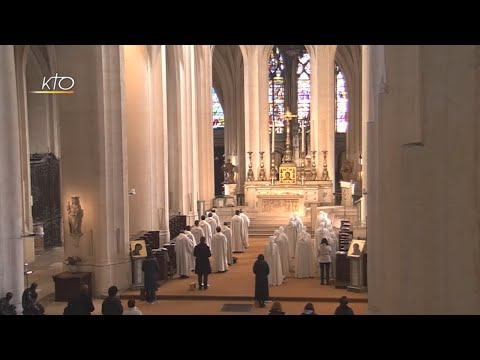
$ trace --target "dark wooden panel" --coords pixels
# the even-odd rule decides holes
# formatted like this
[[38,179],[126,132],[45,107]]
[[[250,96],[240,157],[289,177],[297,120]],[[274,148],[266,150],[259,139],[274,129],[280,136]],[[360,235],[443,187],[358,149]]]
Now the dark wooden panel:
[[91,272],[64,272],[59,274],[52,276],[55,284],[55,301],[69,301],[74,299],[78,297],[80,293],[80,290],[83,285],[88,285],[91,292]]
[[34,154],[30,156],[31,178],[31,191],[33,199],[32,215],[34,223],[40,223],[43,225],[44,233],[43,239],[45,248],[50,248],[62,245],[61,236],[61,218],[60,185],[60,174],[59,161],[53,153],[47,154]]

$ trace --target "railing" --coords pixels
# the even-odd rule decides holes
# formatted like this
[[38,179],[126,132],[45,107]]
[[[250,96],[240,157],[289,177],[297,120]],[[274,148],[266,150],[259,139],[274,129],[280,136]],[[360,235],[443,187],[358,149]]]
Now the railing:
[[185,229],[187,224],[186,223],[186,216],[184,215],[176,215],[170,217],[169,222],[170,240],[171,240],[177,237],[180,233],[180,231]]

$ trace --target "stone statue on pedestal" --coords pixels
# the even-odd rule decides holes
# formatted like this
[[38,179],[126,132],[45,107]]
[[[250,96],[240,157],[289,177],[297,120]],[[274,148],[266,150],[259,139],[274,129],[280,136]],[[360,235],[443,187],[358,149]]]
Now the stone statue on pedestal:
[[354,180],[354,173],[353,175],[354,167],[354,162],[351,160],[349,160],[345,157],[343,160],[340,172],[341,172],[341,180],[345,181],[349,181]]
[[75,240],[75,246],[78,246],[78,240],[83,234],[81,229],[82,225],[83,215],[83,210],[80,203],[79,197],[71,196],[71,202],[68,202],[67,207],[68,219],[70,235]]
[[237,167],[232,164],[230,159],[228,159],[226,163],[222,166],[224,173],[224,183],[230,184],[234,184],[235,182],[235,173],[237,169]]

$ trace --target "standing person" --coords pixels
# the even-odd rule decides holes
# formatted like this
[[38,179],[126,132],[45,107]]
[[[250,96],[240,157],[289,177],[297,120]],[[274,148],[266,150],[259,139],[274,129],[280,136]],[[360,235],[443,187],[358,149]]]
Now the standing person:
[[10,300],[11,300],[13,296],[13,292],[7,292],[5,297],[1,299],[0,300],[0,315],[16,315],[16,306],[12,304],[10,304]]
[[259,254],[255,263],[254,262],[253,271],[255,275],[255,299],[259,304],[261,308],[265,307],[265,303],[269,298],[269,293],[268,276],[270,271],[268,263],[266,262],[263,254]]
[[236,210],[235,214],[232,218],[231,222],[232,240],[232,251],[235,252],[241,252],[243,253],[245,251],[243,239],[243,233],[244,225],[245,227],[244,221],[240,215],[240,211]]
[[338,307],[336,309],[334,315],[354,315],[354,313],[352,309],[346,304],[348,304],[348,300],[346,296],[342,296],[340,299],[339,303],[340,303]]
[[216,229],[216,233],[212,239],[212,247],[211,252],[214,258],[213,267],[213,272],[223,272],[228,271],[227,248],[227,240],[226,236],[222,233],[220,225]]
[[111,286],[108,290],[108,297],[103,301],[102,306],[102,314],[105,315],[122,315],[123,311],[123,307],[120,299],[117,295],[119,289],[115,286]]
[[232,234],[231,229],[227,226],[228,224],[229,223],[225,222],[221,229],[227,240],[227,262],[229,266],[233,265],[233,259],[232,240]]
[[188,224],[184,232],[187,237],[188,237],[190,244],[191,249],[190,256],[190,270],[191,272],[194,271],[195,263],[195,259],[193,255],[193,250],[194,248],[197,244],[194,236],[191,231],[191,228]]
[[211,272],[211,267],[209,259],[212,255],[209,247],[206,243],[205,237],[200,237],[200,243],[194,248],[195,264],[195,272],[198,276],[199,289],[202,290],[202,287],[205,291],[208,287],[208,276]]
[[268,263],[269,267],[268,284],[274,286],[278,285],[282,285],[283,281],[283,277],[282,264],[280,254],[278,249],[278,245],[274,242],[274,238],[275,237],[271,236],[268,243],[266,245],[264,250],[265,256],[265,261]]
[[123,315],[143,315],[143,313],[136,307],[136,303],[134,299],[129,299],[128,302],[128,309],[126,309],[123,313]]
[[201,216],[201,220],[199,223],[199,227],[203,230],[206,244],[209,247],[211,247],[211,243],[212,233],[211,228],[209,224],[206,220],[205,214]]
[[147,258],[144,259],[142,265],[142,270],[144,273],[144,284],[146,301],[149,303],[153,303],[156,301],[157,279],[158,275],[159,267],[158,263],[156,259],[153,255],[151,249],[147,249]]
[[70,312],[69,315],[90,315],[95,309],[90,295],[89,294],[89,289],[88,285],[83,285],[80,290],[79,297],[73,301],[69,304],[70,308]]
[[245,248],[248,248],[249,244],[249,233],[248,229],[250,224],[250,220],[248,216],[243,212],[243,209],[240,209],[239,212],[240,217],[242,218],[244,222],[243,231],[243,243]]
[[203,230],[199,225],[199,220],[196,220],[193,227],[190,230],[193,235],[195,239],[196,244],[197,246],[200,242],[200,238],[203,236],[205,237],[206,235]]
[[216,210],[214,209],[211,210],[212,215],[215,220],[217,224],[217,226],[221,226],[220,218],[219,217],[216,213]]
[[194,245],[193,246],[194,241],[189,238],[185,233],[183,229],[176,238],[175,243],[176,265],[177,274],[183,279],[188,278],[191,272],[192,266],[193,268],[192,260]]
[[[218,226],[216,221],[213,217],[213,213],[209,211],[208,216],[205,220],[210,226],[212,239],[216,232],[216,227]],[[211,247],[211,241],[209,245],[208,241],[207,244],[208,245]]]
[[314,273],[314,259],[315,253],[313,247],[313,242],[310,235],[306,230],[306,227],[302,226],[303,230],[301,232],[298,236],[296,244],[295,267],[295,278],[308,278],[313,277]]
[[274,238],[275,244],[277,244],[282,266],[282,273],[284,278],[290,277],[289,267],[289,253],[288,240],[285,235],[278,229],[274,231]]
[[[320,269],[321,285],[329,285],[330,271],[330,267],[332,250],[328,243],[328,240],[325,238],[323,238],[320,245],[318,249],[318,260],[320,265]],[[326,283],[324,283],[325,277],[326,275]]]

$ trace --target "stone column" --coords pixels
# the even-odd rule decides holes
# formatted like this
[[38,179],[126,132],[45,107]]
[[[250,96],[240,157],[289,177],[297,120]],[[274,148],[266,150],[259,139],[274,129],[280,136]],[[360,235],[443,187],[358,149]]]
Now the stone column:
[[[67,74],[76,80],[74,95],[63,95],[59,100],[59,115],[61,122],[62,161],[61,166],[62,185],[61,194],[64,221],[65,243],[65,256],[79,256],[82,260],[78,270],[93,272],[93,295],[106,295],[109,286],[115,285],[122,289],[128,288],[131,283],[131,266],[129,254],[128,219],[126,121],[123,109],[123,51],[117,46],[56,46],[59,66]],[[68,216],[65,206],[72,196],[79,196],[84,213],[80,238],[77,245],[69,233]]]
[[360,170],[362,173],[361,194],[362,193],[360,221],[362,226],[367,226],[367,204],[368,194],[367,190],[368,186],[368,170],[367,166],[368,162],[367,145],[368,141],[367,134],[368,133],[367,124],[372,121],[371,118],[372,113],[371,106],[371,96],[370,89],[372,84],[371,79],[371,70],[370,57],[371,45],[362,45],[362,82],[361,86],[362,90],[362,97],[361,136],[361,145],[362,165],[360,165]]
[[317,119],[318,126],[314,126],[312,130],[312,149],[316,149],[319,156],[319,163],[323,163],[322,151],[328,150],[327,161],[328,171],[333,184],[335,184],[334,139],[335,138],[334,119],[335,112],[334,105],[334,83],[335,79],[334,72],[334,67],[335,47],[330,46],[318,45],[317,50],[316,68],[315,71],[312,63],[312,74],[311,78],[312,82],[312,115],[316,113],[318,117]]
[[194,132],[193,137],[198,143],[198,151],[196,151],[197,157],[194,161],[201,165],[198,171],[199,192],[198,198],[205,201],[205,209],[209,209],[213,206],[214,192],[214,151],[212,121],[212,98],[211,94],[212,84],[212,51],[210,45],[195,45],[195,71],[191,74],[195,74],[195,82],[197,110],[197,119],[198,129],[196,135]]
[[[480,314],[480,294],[478,290],[480,279],[480,247],[479,243],[480,229],[480,147],[480,48],[476,46],[387,46],[375,49],[372,54],[376,60],[370,62],[375,81],[374,86],[379,92],[378,114],[369,133],[369,149],[368,256],[369,312],[383,314]],[[383,57],[386,71],[382,75],[380,63]]]
[[[246,51],[247,57],[244,59],[245,91],[245,158],[247,162],[249,161],[247,152],[252,150],[252,166],[255,177],[256,180],[258,176],[260,162],[259,161],[260,142],[259,121],[258,117],[259,101],[258,76],[259,50],[260,46],[252,45],[250,46],[246,46]],[[245,168],[246,173],[248,170],[248,162]],[[261,98],[267,98],[268,94]]]
[[169,208],[168,177],[165,171],[168,167],[168,138],[167,115],[167,92],[166,83],[167,79],[166,68],[166,49],[165,45],[150,45],[151,61],[151,85],[152,93],[156,95],[152,97],[152,113],[154,125],[154,132],[155,140],[153,143],[153,151],[155,155],[154,170],[156,181],[156,202],[155,207],[157,211],[157,223],[160,234],[160,247],[170,240],[169,225]]
[[0,289],[2,296],[9,291],[14,294],[11,303],[16,305],[18,311],[22,312],[21,298],[24,287],[24,263],[22,231],[21,161],[20,155],[18,106],[17,101],[17,89],[15,71],[14,46],[10,45],[0,46],[0,161],[2,165],[0,169]]

